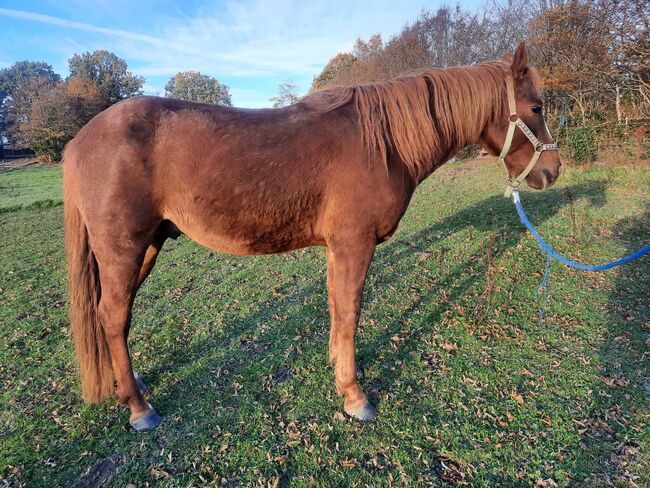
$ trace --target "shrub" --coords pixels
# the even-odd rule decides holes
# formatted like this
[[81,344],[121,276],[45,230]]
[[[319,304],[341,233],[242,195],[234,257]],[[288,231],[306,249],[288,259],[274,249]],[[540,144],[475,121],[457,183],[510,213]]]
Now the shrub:
[[571,158],[579,164],[583,164],[588,162],[592,162],[598,157],[598,149],[596,144],[595,131],[592,127],[579,127],[570,130],[566,142],[567,146],[571,151]]
[[469,145],[462,149],[455,155],[455,159],[460,160],[465,160],[472,159],[480,155],[481,147],[478,145]]

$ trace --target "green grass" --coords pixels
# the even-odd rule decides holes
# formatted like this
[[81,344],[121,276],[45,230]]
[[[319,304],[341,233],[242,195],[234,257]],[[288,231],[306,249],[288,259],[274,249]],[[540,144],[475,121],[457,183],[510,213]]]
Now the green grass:
[[51,207],[61,205],[62,201],[61,182],[61,167],[37,167],[35,168],[22,168],[0,171],[0,213],[23,209]]
[[[280,486],[389,486],[444,485],[463,481],[473,486],[528,486],[552,478],[559,486],[650,486],[647,340],[650,327],[650,258],[604,274],[578,272],[554,263],[544,319],[540,323],[535,295],[545,261],[531,237],[520,227],[512,204],[501,197],[505,179],[498,165],[466,163],[441,168],[420,187],[394,239],[379,248],[368,278],[358,340],[359,358],[367,374],[362,384],[381,415],[368,425],[340,417],[342,400],[336,395],[331,368],[327,365],[328,321],[323,249],[309,249],[284,255],[247,258],[218,255],[183,238],[167,243],[151,276],[136,300],[130,341],[135,367],[150,387],[149,400],[165,418],[154,433],[138,434],[129,429],[127,411],[113,400],[95,406],[81,403],[68,328],[61,208],[22,209],[0,214],[0,392],[0,478],[10,486],[70,486],[109,457],[118,465],[110,486],[197,486],[201,485],[266,486],[278,479]],[[650,170],[598,166],[568,171],[558,186],[543,192],[525,192],[522,197],[530,217],[550,243],[574,259],[595,263],[617,258],[645,244],[650,236]],[[26,189],[43,177],[37,196],[24,192],[2,208],[59,196],[57,171],[26,170],[12,173],[16,188]]]

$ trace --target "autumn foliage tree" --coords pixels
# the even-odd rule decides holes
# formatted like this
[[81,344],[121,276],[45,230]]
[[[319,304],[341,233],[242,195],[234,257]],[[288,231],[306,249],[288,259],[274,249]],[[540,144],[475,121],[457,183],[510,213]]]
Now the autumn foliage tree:
[[72,56],[69,61],[71,75],[64,81],[53,72],[51,66],[44,63],[23,62],[17,63],[9,70],[0,72],[0,93],[3,97],[1,116],[4,137],[16,146],[30,147],[41,157],[51,160],[58,160],[66,143],[94,116],[115,102],[140,93],[144,79],[129,72],[125,61],[106,50]]
[[144,78],[133,74],[129,71],[125,60],[108,51],[101,50],[73,55],[68,61],[71,79],[77,77],[93,82],[98,88],[103,109],[119,101],[133,96],[142,94],[142,87],[144,83]]
[[482,12],[470,12],[457,7],[442,6],[435,11],[423,11],[415,21],[406,25],[398,34],[386,40],[377,34],[366,40],[358,39],[350,53],[337,53],[314,80],[312,90],[330,86],[357,84],[385,81],[401,74],[425,69],[472,64],[500,58],[504,52],[511,51],[522,40],[527,41],[531,62],[540,71],[547,118],[555,131],[562,125],[566,137],[568,126],[587,126],[650,116],[650,12],[647,0],[488,0]]
[[0,139],[11,141],[17,130],[17,122],[27,117],[28,105],[22,96],[16,96],[17,90],[31,84],[50,85],[60,81],[60,76],[54,72],[52,66],[44,62],[20,61],[9,67],[0,70]]
[[530,51],[541,76],[546,92],[546,107],[559,110],[558,104],[567,97],[572,101],[570,105],[577,108],[579,116],[584,120],[589,111],[603,110],[616,96],[611,46],[612,42],[606,12],[587,2],[572,1],[563,5],[545,11],[531,21]]
[[[385,81],[401,74],[433,67],[441,68],[459,65],[466,65],[500,57],[506,49],[513,49],[520,40],[526,21],[509,13],[513,10],[520,14],[530,2],[523,0],[512,0],[509,8],[502,11],[504,17],[495,18],[482,14],[466,12],[459,7],[444,6],[433,12],[424,10],[415,21],[405,26],[399,34],[385,41],[378,33],[366,40],[358,39],[351,53],[340,53],[330,60],[321,73],[315,78],[312,90],[330,86]],[[332,69],[342,64],[344,69]]]
[[[350,51],[337,53],[313,79],[312,90],[335,86],[385,81],[401,74],[426,69],[473,64],[498,58],[523,40],[527,41],[531,61],[539,70],[542,79],[546,113],[551,131],[569,140],[569,127],[589,129],[583,133],[592,138],[591,127],[650,117],[650,17],[647,0],[485,0],[485,7],[479,11],[467,11],[459,7],[443,6],[434,11],[425,10],[397,34],[387,39],[378,34],[365,39],[358,39]],[[95,114],[118,101],[141,93],[144,79],[130,72],[125,61],[106,50],[73,55],[69,60],[70,76],[63,82],[47,63],[22,61],[0,71],[0,137],[56,158],[64,144]],[[183,71],[171,78],[165,87],[166,96],[208,103],[231,105],[230,89],[214,78],[196,71]],[[271,101],[277,107],[293,103],[298,99],[295,86],[285,82]]]
[[49,160],[58,160],[66,143],[93,117],[100,111],[104,102],[100,89],[92,81],[79,77],[72,77],[65,81],[46,86],[33,84],[25,86],[20,93],[29,99],[29,110],[28,117],[19,123],[18,132],[24,144],[34,149],[36,153]]
[[170,79],[165,86],[165,96],[180,99],[204,103],[208,103],[228,106],[232,105],[229,87],[221,83],[214,77],[190,70],[179,72]]
[[[366,40],[358,39],[350,53],[339,53],[328,62],[321,73],[315,77],[312,90],[341,85],[360,84],[385,81],[399,75],[425,69],[472,64],[500,58],[504,52],[511,51],[522,39],[528,43],[531,63],[538,68],[541,76],[546,117],[552,132],[566,150],[564,154],[580,162],[597,158],[600,145],[613,147],[624,144],[629,147],[628,131],[616,129],[615,124],[637,119],[637,124],[643,124],[643,117],[650,117],[650,13],[647,0],[485,0],[485,8],[478,12],[466,11],[459,7],[442,6],[435,11],[423,11],[416,20],[408,24],[396,35],[386,40],[377,34]],[[647,138],[640,136],[635,143],[642,154],[647,154],[650,148]],[[635,134],[648,133],[646,129],[640,128]]]
[[351,69],[351,68],[358,59],[351,53],[338,53],[328,62],[320,73],[314,79],[312,85],[312,90],[320,89],[332,84],[336,80],[340,78]]
[[531,20],[530,38],[531,56],[540,72],[544,88],[545,104],[549,125],[556,127],[561,141],[570,150],[569,154],[575,161],[584,162],[596,159],[602,149],[636,145],[642,154],[650,149],[647,137],[630,138],[632,134],[648,134],[647,130],[631,131],[617,129],[613,124],[623,124],[635,119],[641,123],[643,118],[650,116],[650,69],[650,52],[648,41],[650,17],[646,2],[639,0],[598,0],[593,2],[569,0],[545,9]]

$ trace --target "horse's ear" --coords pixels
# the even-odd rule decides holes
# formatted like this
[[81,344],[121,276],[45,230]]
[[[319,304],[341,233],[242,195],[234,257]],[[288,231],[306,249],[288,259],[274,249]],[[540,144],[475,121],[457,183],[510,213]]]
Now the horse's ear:
[[525,43],[521,42],[515,52],[513,61],[512,62],[512,70],[515,77],[520,77],[524,75],[527,69],[528,65],[528,58],[526,50]]
[[513,60],[513,58],[512,54],[508,51],[506,51],[502,56],[502,61],[504,61],[510,64],[512,64]]

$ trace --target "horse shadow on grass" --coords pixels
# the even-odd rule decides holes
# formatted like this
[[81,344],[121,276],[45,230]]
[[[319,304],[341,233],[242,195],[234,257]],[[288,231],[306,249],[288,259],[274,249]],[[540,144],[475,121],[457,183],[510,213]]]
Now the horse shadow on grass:
[[[592,401],[580,422],[581,444],[586,447],[578,451],[576,482],[581,481],[590,486],[650,486],[650,473],[647,469],[647,452],[642,452],[643,431],[647,429],[648,402],[650,397],[650,370],[648,366],[648,346],[650,339],[650,254],[618,268],[607,306],[606,330],[599,352],[601,378],[593,387]],[[614,234],[624,246],[627,254],[633,253],[649,242],[650,230],[650,204],[641,215],[621,220],[614,229]],[[587,452],[598,452],[599,456],[595,457]]]
[[[277,425],[293,422],[304,425],[314,422],[329,422],[343,404],[335,392],[333,371],[328,384],[320,385],[312,376],[327,366],[329,320],[323,264],[297,293],[291,280],[277,288],[271,300],[266,299],[265,306],[242,317],[227,317],[222,337],[207,337],[189,344],[171,343],[149,371],[141,372],[152,391],[152,403],[167,420],[155,434],[157,449],[169,442],[183,442],[185,438],[202,436],[210,443],[222,443],[220,424],[237,426],[234,434],[239,444],[257,445],[260,451],[269,451],[269,459],[289,459],[285,464],[272,463],[260,468],[255,476],[272,478],[280,471],[282,484],[297,475],[305,476],[304,468],[291,461],[291,447],[287,447],[287,437]],[[381,414],[380,397],[402,373],[405,360],[415,352],[427,331],[419,327],[396,347],[390,339],[404,328],[404,323],[438,323],[451,305],[486,276],[461,273],[468,264],[485,259],[485,249],[480,249],[456,265],[455,270],[440,278],[430,277],[423,281],[413,275],[413,285],[418,288],[418,297],[404,309],[395,312],[388,324],[383,317],[379,333],[361,333],[357,340],[358,358],[371,378],[361,383]],[[437,244],[438,236],[447,236],[471,227],[482,232],[508,228],[501,238],[491,243],[493,258],[497,258],[520,242],[526,231],[520,226],[512,203],[499,195],[475,204],[415,233],[398,232],[393,241],[378,248],[369,273],[364,302],[381,301],[382,289],[403,279],[397,263],[412,256],[414,252],[430,253],[436,259],[444,259],[445,250]],[[587,199],[592,206],[604,206],[606,184],[597,180],[567,187],[527,193],[524,201],[531,221],[540,224],[551,218],[572,199]],[[330,445],[342,450],[354,447],[344,430],[335,428],[328,433]],[[314,391],[305,391],[303,384],[308,377],[322,389],[309,405],[314,408],[308,418],[304,418],[306,400],[295,395],[314,396]],[[211,461],[213,475],[230,476],[224,456]],[[386,473],[374,457],[372,468],[362,464],[361,468],[373,474]],[[373,319],[363,312],[360,329],[370,331],[375,327],[367,323]],[[162,374],[180,377],[163,387],[160,380]],[[301,259],[299,252],[272,259]],[[293,413],[297,403],[301,405],[299,418]],[[260,425],[266,426],[270,432],[259,434]],[[424,317],[419,310],[427,303],[427,312]],[[136,315],[135,327],[151,327],[139,323]],[[211,346],[219,344],[218,352],[211,352]],[[223,348],[223,339],[230,343],[230,347]],[[219,266],[216,256],[214,267]]]

